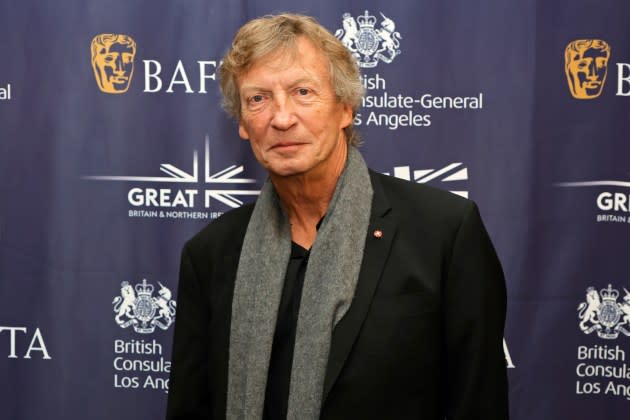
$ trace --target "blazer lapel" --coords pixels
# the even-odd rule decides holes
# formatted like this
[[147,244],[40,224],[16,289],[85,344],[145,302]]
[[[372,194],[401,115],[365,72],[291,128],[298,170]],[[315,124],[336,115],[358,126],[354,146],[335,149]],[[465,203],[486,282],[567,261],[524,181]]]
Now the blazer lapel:
[[376,175],[370,171],[371,179],[374,192],[371,218],[365,245],[365,249],[357,286],[352,304],[343,318],[337,325],[333,331],[324,385],[323,400],[324,401],[342,369],[357,337],[366,316],[376,288],[380,280],[382,272],[389,254],[392,242],[396,232],[396,224],[387,217],[390,207],[383,192],[382,187]]

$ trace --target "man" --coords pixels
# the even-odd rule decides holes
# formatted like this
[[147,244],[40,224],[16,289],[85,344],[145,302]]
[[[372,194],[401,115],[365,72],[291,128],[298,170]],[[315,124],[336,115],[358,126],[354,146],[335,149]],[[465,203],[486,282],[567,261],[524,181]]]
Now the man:
[[505,313],[505,287],[501,268],[474,204],[455,195],[369,171],[355,146],[357,138],[352,126],[353,113],[358,109],[362,92],[357,65],[344,45],[311,18],[288,14],[254,19],[239,30],[221,68],[221,85],[226,109],[239,121],[239,135],[250,143],[255,157],[270,174],[256,203],[229,212],[209,225],[185,245],[182,258],[167,418],[258,419],[507,419],[506,371],[501,345]]

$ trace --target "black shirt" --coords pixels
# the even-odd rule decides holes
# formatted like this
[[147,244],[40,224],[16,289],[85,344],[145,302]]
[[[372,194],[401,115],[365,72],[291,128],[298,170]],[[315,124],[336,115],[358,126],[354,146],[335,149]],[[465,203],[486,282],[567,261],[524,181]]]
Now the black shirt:
[[295,340],[295,336],[304,278],[309,256],[309,251],[292,242],[291,256],[287,268],[278,314],[272,347],[267,380],[263,420],[273,420],[286,419],[287,413],[289,388]]

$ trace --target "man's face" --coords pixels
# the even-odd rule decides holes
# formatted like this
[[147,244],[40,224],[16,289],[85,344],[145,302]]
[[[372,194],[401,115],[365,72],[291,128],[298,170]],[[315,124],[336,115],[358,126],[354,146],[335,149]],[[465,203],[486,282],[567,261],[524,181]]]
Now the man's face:
[[580,52],[572,52],[570,60],[567,64],[567,77],[570,78],[569,83],[573,96],[580,99],[587,99],[594,98],[600,95],[606,77],[608,60],[609,56],[607,51],[600,49],[590,48]]
[[125,44],[114,42],[99,46],[93,58],[94,71],[97,76],[97,80],[102,91],[109,93],[122,93],[127,92],[133,71],[133,64],[134,52],[132,47]]
[[254,155],[261,165],[269,171],[272,176],[315,175],[333,172],[345,163],[347,144],[342,130],[352,122],[352,110],[350,106],[338,102],[329,81],[328,62],[324,55],[307,39],[299,38],[295,53],[280,53],[262,59],[237,80],[241,103],[241,117],[239,123],[239,135],[250,142]]

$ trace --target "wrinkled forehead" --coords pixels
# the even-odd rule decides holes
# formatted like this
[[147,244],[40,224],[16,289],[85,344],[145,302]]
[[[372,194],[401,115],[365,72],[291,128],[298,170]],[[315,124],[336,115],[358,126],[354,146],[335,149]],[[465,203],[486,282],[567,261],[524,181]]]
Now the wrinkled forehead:
[[294,42],[290,42],[283,45],[266,54],[253,58],[237,77],[237,82],[240,87],[242,81],[250,74],[253,69],[259,69],[263,67],[270,73],[277,72],[291,68],[302,69],[308,73],[313,73],[320,69],[315,63],[323,63],[324,65],[322,77],[329,77],[329,60],[323,51],[314,43],[306,37],[299,37]]
[[282,46],[279,48],[264,55],[257,57],[251,61],[244,71],[245,74],[249,72],[252,68],[264,66],[274,69],[281,69],[294,66],[297,60],[299,54],[298,49],[294,44],[288,44]]

